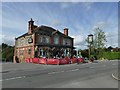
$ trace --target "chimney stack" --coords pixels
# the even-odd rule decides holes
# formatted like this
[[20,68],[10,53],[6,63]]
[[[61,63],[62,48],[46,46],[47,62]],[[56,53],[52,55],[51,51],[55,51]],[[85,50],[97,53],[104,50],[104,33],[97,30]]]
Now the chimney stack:
[[68,36],[68,28],[64,28],[64,35]]
[[32,17],[29,22],[28,20],[28,34],[32,34],[32,30],[34,29],[34,20],[33,22]]

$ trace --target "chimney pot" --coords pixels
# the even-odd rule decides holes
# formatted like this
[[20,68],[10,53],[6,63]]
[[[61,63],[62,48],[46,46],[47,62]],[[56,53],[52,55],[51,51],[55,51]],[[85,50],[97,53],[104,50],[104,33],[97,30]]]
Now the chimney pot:
[[32,18],[31,18],[29,22],[28,20],[28,34],[32,34],[32,30],[34,29],[34,22]]
[[64,28],[64,35],[68,36],[68,28]]

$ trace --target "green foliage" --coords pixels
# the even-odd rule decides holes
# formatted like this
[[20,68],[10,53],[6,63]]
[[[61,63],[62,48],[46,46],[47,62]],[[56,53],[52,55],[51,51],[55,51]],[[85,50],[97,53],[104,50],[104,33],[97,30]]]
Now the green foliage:
[[9,61],[13,61],[14,49],[14,47],[12,46],[10,46],[6,44],[2,43],[2,49],[1,54],[3,62],[5,60]]
[[84,57],[88,57],[86,58],[90,57],[88,55],[88,50],[86,49],[87,50],[82,50],[81,55]]
[[100,52],[98,56],[97,56],[99,59],[102,58],[110,60],[113,60],[118,59],[116,60],[120,59],[120,52]]
[[97,28],[95,31],[94,37],[95,35],[93,46],[94,44],[94,48],[104,48],[106,40],[106,38],[105,31],[104,33],[101,29]]

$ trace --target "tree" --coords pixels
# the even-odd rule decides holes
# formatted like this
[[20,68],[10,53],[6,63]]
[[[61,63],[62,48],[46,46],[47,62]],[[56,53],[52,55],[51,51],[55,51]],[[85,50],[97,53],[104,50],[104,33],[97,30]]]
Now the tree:
[[8,44],[2,43],[1,47],[2,45],[2,49],[0,55],[2,55],[2,60],[5,61],[3,60],[13,61],[14,48],[13,46],[9,46]]
[[93,41],[93,47],[97,49],[101,49],[99,48],[103,49],[105,45],[106,39],[106,37],[105,32],[104,32],[98,27],[99,28],[95,29],[94,40],[93,39],[94,43]]
[[89,49],[90,47],[90,54],[96,56],[97,56],[101,53],[102,53],[105,45],[106,39],[106,37],[105,32],[103,32],[99,27],[95,29],[95,32],[93,36],[93,42],[90,44],[88,40],[88,36],[87,38],[86,41],[88,44]]

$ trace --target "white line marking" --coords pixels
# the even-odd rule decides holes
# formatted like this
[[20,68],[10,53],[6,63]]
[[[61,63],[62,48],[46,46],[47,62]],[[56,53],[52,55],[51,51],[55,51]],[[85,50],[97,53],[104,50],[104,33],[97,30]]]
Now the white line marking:
[[88,68],[93,69],[95,67],[90,67]]
[[72,70],[65,71],[67,72],[78,71],[80,69],[74,69]]
[[61,73],[59,72],[49,72],[51,73],[47,73],[50,74]]
[[65,71],[60,71],[63,72]]
[[116,80],[120,81],[120,79],[119,79],[113,74],[112,73],[112,77]]
[[80,69],[72,69],[74,70],[63,71],[55,72],[51,72],[47,74],[53,74],[58,73],[67,72],[78,71]]
[[5,81],[18,79],[25,78],[27,76],[23,76],[21,77],[15,77],[6,79],[0,80],[1,81]]
[[73,71],[78,71],[80,69],[73,69],[75,70],[70,70]]

